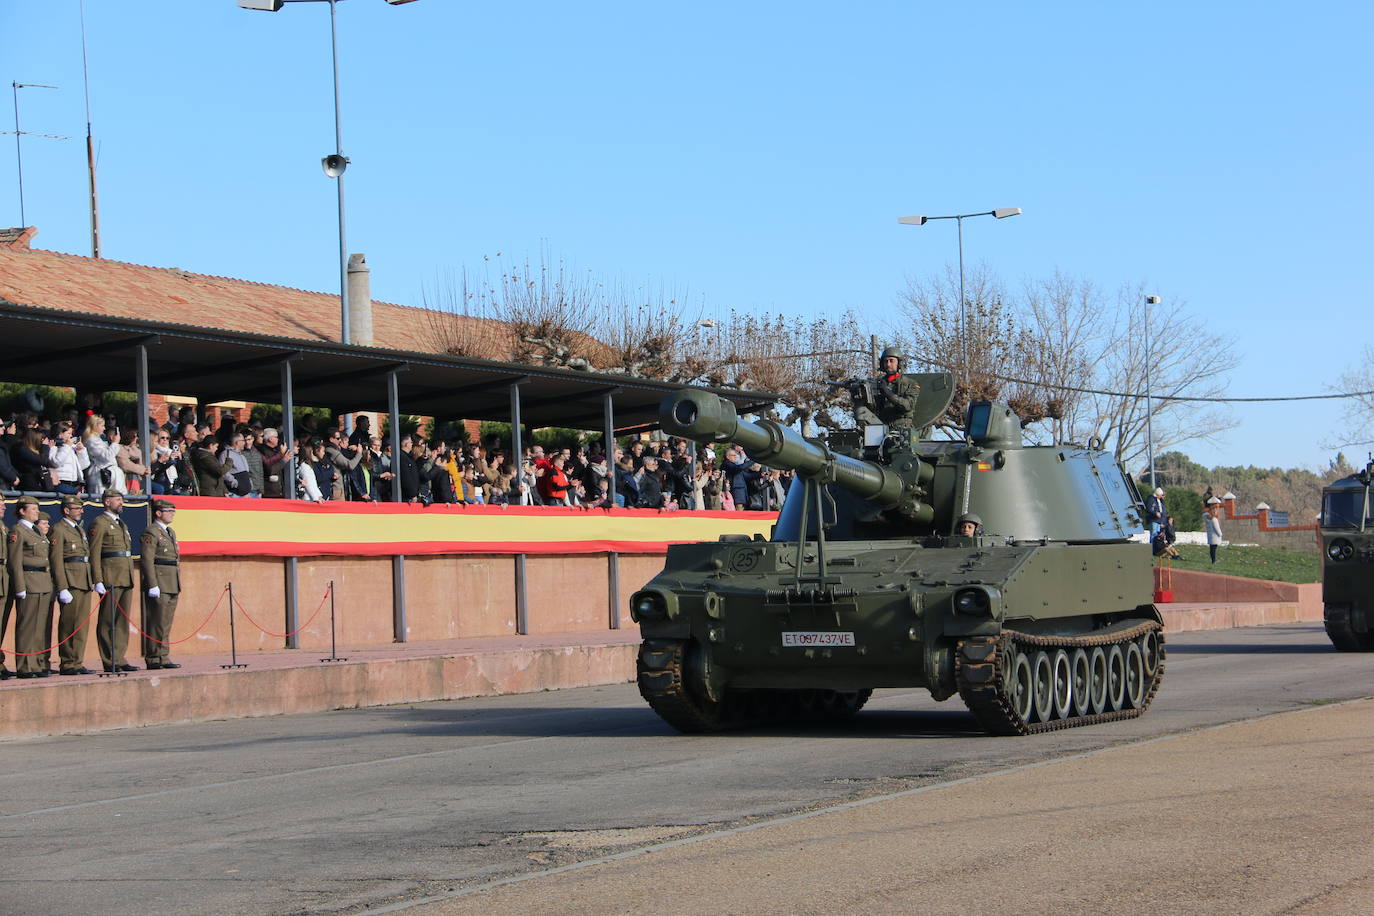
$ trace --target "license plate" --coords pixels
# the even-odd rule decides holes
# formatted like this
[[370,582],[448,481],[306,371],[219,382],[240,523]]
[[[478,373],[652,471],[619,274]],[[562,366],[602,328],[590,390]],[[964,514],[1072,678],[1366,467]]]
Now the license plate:
[[835,646],[848,647],[856,646],[854,632],[819,631],[791,631],[781,633],[783,647],[790,647]]

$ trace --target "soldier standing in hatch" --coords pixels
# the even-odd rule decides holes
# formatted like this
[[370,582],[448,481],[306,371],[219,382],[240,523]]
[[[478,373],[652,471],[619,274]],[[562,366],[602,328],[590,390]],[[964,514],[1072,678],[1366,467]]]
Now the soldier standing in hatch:
[[179,594],[179,551],[175,535],[170,528],[176,509],[171,502],[159,499],[153,501],[154,522],[146,528],[141,538],[141,560],[142,582],[145,589],[143,623],[143,656],[149,670],[172,669],[182,667],[168,659],[168,644]]
[[53,583],[50,571],[49,542],[36,528],[40,512],[38,500],[25,496],[18,499],[16,506],[19,519],[8,537],[8,562],[12,588],[16,601],[15,653],[18,678],[48,677],[50,672],[41,656],[47,644],[42,632],[51,607]]
[[904,358],[899,348],[890,345],[882,351],[878,366],[880,373],[865,390],[863,386],[854,390],[856,419],[860,424],[879,422],[892,429],[903,428],[910,429],[914,426],[913,414],[921,386],[913,379],[903,374],[901,365]]
[[133,585],[131,535],[120,514],[123,504],[123,494],[116,490],[107,490],[101,495],[105,511],[92,523],[89,540],[92,576],[96,593],[101,596],[97,628],[97,640],[104,672],[137,671],[137,667],[128,664],[126,658],[129,627],[119,619],[122,608],[127,610]]
[[84,502],[77,496],[68,495],[61,498],[62,518],[56,522],[50,534],[50,564],[60,607],[57,636],[59,645],[60,673],[64,675],[81,675],[94,673],[83,664],[89,630],[84,625],[88,616],[93,581],[91,571],[89,538],[81,526],[84,513]]

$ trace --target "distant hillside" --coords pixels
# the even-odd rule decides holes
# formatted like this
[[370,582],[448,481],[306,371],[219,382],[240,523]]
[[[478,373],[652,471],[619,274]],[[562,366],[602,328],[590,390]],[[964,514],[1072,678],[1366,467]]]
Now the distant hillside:
[[[1201,495],[1210,485],[1215,496],[1220,497],[1228,491],[1235,494],[1237,512],[1250,513],[1262,501],[1275,510],[1288,512],[1291,525],[1313,524],[1320,509],[1322,488],[1330,482],[1352,474],[1356,470],[1343,453],[1339,455],[1320,473],[1305,469],[1263,468],[1252,466],[1220,466],[1209,468],[1191,460],[1181,452],[1167,452],[1156,457],[1155,474],[1157,485],[1167,488],[1185,488]],[[1143,492],[1149,476],[1147,471],[1139,475]]]

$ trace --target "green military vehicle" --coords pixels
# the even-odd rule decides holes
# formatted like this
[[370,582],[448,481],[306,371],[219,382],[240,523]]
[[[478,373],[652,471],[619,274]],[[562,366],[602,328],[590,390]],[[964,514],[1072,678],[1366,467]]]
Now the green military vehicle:
[[1335,647],[1343,651],[1374,651],[1374,518],[1371,514],[1371,482],[1374,478],[1374,459],[1362,471],[1337,481],[1323,490],[1323,505],[1320,525],[1323,553],[1323,581],[1322,586],[1325,628]]
[[642,696],[663,719],[686,733],[782,721],[844,718],[858,711],[876,688],[923,686],[939,701],[958,694],[987,732],[1000,735],[1025,734],[1136,717],[1148,707],[1162,681],[1165,657],[1161,617],[1154,605],[1150,546],[1129,539],[1143,528],[1140,495],[1111,455],[1092,445],[1024,446],[1018,417],[1004,403],[973,403],[966,413],[966,441],[929,441],[929,426],[953,400],[953,379],[948,373],[913,374],[921,387],[910,429],[871,425],[832,433],[826,442],[808,440],[775,420],[741,421],[732,404],[703,391],[683,390],[665,398],[660,411],[664,431],[700,442],[735,442],[762,465],[795,469],[796,476],[769,540],[726,535],[718,542],[670,546],[664,570],[631,597],[631,614],[642,630],[637,679]]

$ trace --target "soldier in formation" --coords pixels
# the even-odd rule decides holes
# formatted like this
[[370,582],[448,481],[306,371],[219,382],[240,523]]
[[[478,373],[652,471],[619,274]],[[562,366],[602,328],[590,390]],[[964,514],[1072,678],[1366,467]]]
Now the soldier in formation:
[[[8,530],[0,516],[0,566],[0,609],[0,642],[2,642],[7,629],[12,607],[9,591],[10,573],[8,567]],[[0,682],[14,676],[14,671],[3,666],[4,656],[0,650]]]
[[[89,616],[90,598],[93,586],[89,539],[82,527],[84,504],[80,497],[69,495],[61,499],[61,517],[52,528],[50,535],[50,563],[59,606],[58,625],[59,670],[61,675],[84,675],[94,673],[83,665],[89,630],[84,624]],[[49,626],[44,634],[52,633]]]
[[8,536],[7,562],[11,589],[15,599],[16,616],[15,639],[16,669],[19,678],[48,677],[51,673],[42,657],[47,641],[43,632],[44,624],[50,621],[53,580],[50,567],[50,543],[38,529],[40,510],[38,500],[29,496],[21,496],[16,503],[18,519]]
[[123,504],[123,493],[117,490],[107,490],[102,495],[104,510],[95,520],[90,530],[89,543],[93,587],[100,599],[97,627],[97,640],[104,672],[122,672],[139,670],[127,662],[128,625],[119,620],[121,609],[127,609],[133,585],[132,542],[131,535],[120,514]]
[[142,580],[145,591],[143,606],[143,656],[149,670],[172,669],[182,667],[168,659],[168,643],[180,591],[179,574],[179,551],[175,535],[170,526],[176,510],[172,502],[158,499],[152,502],[155,521],[146,528],[141,538],[141,562]]

